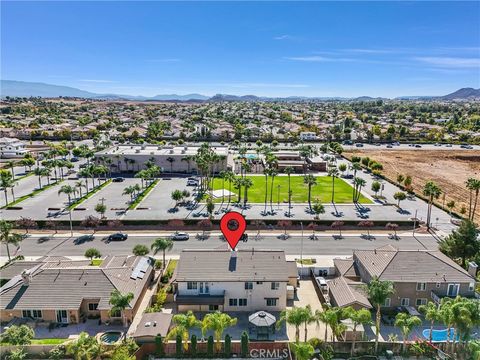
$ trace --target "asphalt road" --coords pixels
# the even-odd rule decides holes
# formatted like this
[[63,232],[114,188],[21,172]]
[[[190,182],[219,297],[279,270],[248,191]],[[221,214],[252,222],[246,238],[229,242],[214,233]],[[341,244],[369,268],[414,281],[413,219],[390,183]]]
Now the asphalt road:
[[[330,234],[324,234],[318,233],[318,240],[311,240],[307,237],[312,234],[305,232],[303,243],[303,255],[352,255],[352,249],[372,249],[391,244],[400,249],[411,250],[426,249],[437,249],[437,242],[432,236],[420,235],[413,237],[411,233],[407,235],[399,234],[400,240],[390,239],[387,234],[377,235],[372,239],[367,239],[357,235],[346,235],[341,239],[336,239]],[[104,255],[112,255],[131,254],[133,247],[139,243],[149,247],[156,236],[149,236],[139,235],[131,236],[125,241],[107,243],[103,235],[96,235],[94,240],[79,244],[74,243],[75,238],[65,237],[48,237],[42,238],[37,236],[29,237],[22,242],[18,253],[27,257],[48,255],[63,256],[83,256],[87,248],[96,248]],[[261,235],[257,241],[254,234],[250,234],[250,239],[247,243],[239,242],[237,249],[284,249],[287,255],[299,255],[301,251],[301,236],[296,235],[286,240],[279,239],[275,236]],[[182,249],[206,248],[211,249],[226,246],[226,242],[220,240],[218,236],[212,236],[204,240],[198,240],[192,235],[188,241],[176,241],[172,250],[167,255],[178,255]],[[3,244],[1,250],[2,256],[7,255]],[[15,249],[11,248],[11,252],[15,252]]]

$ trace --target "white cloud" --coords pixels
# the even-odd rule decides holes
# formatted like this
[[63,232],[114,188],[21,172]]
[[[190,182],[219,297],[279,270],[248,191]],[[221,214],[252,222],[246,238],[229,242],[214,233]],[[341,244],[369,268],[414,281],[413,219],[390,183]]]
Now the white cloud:
[[293,37],[289,35],[280,35],[282,36],[278,36],[274,37],[274,40],[289,40],[293,39]]
[[480,68],[480,58],[469,58],[447,57],[416,57],[412,59],[428,64],[439,67],[456,68]]

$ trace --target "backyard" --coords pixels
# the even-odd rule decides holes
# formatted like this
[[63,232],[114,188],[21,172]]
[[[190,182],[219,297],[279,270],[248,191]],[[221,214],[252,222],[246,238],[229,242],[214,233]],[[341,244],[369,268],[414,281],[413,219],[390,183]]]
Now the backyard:
[[[312,186],[311,197],[311,202],[318,200],[323,203],[330,203],[332,194],[332,178],[327,176],[318,176],[316,179],[316,185]],[[252,181],[252,185],[248,190],[248,201],[252,203],[264,203],[265,199],[265,176],[246,176]],[[292,203],[308,203],[308,187],[303,181],[303,176],[291,176]],[[353,189],[351,185],[339,178],[335,178],[335,194],[334,199],[335,203],[352,203],[352,195]],[[288,202],[288,176],[278,176],[274,178],[273,191],[273,202],[276,203],[279,201],[283,203]],[[213,184],[213,190],[221,190],[223,187],[223,180],[219,178],[215,178]],[[359,202],[365,204],[372,202],[361,194]],[[269,176],[268,181],[268,194],[267,199],[269,202],[271,187],[271,179]],[[238,195],[238,189],[235,189],[233,183],[230,190]],[[224,188],[229,191],[229,182],[225,182]],[[237,196],[232,194],[232,201],[236,201]],[[228,196],[225,196],[225,200],[228,201]],[[242,187],[242,200],[244,190]],[[215,201],[221,201],[221,197]]]

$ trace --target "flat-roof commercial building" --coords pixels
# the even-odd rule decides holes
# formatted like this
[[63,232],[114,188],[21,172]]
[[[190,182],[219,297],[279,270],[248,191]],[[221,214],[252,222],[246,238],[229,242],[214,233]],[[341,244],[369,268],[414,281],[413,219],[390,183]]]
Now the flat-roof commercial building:
[[[102,163],[111,168],[112,172],[136,172],[146,168],[146,163],[151,162],[160,167],[164,173],[176,173],[195,174],[199,172],[198,167],[193,158],[199,150],[200,146],[161,146],[140,144],[142,145],[118,145],[96,153],[95,158],[97,163]],[[217,173],[223,170],[232,169],[234,164],[232,154],[230,154],[227,146],[215,146],[211,148],[219,157],[218,162],[214,165],[213,172]]]

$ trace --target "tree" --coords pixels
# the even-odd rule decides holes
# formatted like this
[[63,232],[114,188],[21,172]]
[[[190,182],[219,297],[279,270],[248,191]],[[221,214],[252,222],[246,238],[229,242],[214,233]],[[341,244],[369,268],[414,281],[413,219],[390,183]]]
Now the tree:
[[308,200],[310,212],[312,210],[311,201],[311,187],[317,184],[316,179],[313,175],[309,174],[304,176],[304,185],[305,183],[308,187]]
[[35,334],[33,329],[27,325],[12,325],[4,330],[0,337],[0,343],[6,343],[12,345],[26,345],[30,344],[32,339],[34,338]]
[[290,166],[287,166],[284,170],[288,177],[288,217],[292,216],[291,215],[291,199],[292,195],[291,186],[291,175],[294,171],[294,168]]
[[144,256],[148,254],[149,252],[149,250],[147,246],[140,244],[136,244],[138,245],[135,245],[132,251],[133,254],[137,256]]
[[294,308],[284,310],[281,312],[280,317],[276,324],[278,329],[284,321],[289,325],[295,326],[295,342],[298,343],[300,339],[300,326],[304,323],[305,319],[304,309],[300,307],[292,307]]
[[401,174],[398,174],[396,180],[397,178],[397,181],[398,185],[402,185],[403,181],[405,180],[405,176]]
[[371,186],[371,190],[374,191],[375,195],[376,198],[377,196],[378,191],[380,191],[381,187],[381,183],[377,181],[373,181]]
[[97,203],[95,206],[94,210],[101,216],[101,219],[104,219],[105,217],[105,213],[107,209],[106,205],[102,203]]
[[[480,179],[470,178],[466,181],[466,187],[469,191],[469,205],[468,218],[473,221],[476,210],[479,195],[480,189]],[[474,200],[473,199],[473,193],[475,193]]]
[[19,348],[12,350],[11,350],[5,358],[5,359],[10,360],[22,360],[26,358],[27,357],[27,353],[24,348],[20,347]]
[[10,172],[6,170],[0,170],[0,188],[3,188],[5,199],[5,205],[8,205],[8,189],[13,187],[15,183]]
[[395,223],[387,223],[385,227],[387,229],[385,230],[390,230],[394,231],[394,238],[396,239],[398,238],[397,233],[397,231],[399,227],[399,225]]
[[245,207],[248,201],[248,189],[253,186],[253,183],[251,179],[249,178],[244,178],[242,182],[244,189],[244,205]]
[[343,175],[347,169],[347,165],[346,163],[343,163],[339,164],[338,168],[342,174]]
[[224,344],[224,353],[226,358],[230,358],[231,356],[231,337],[228,333],[225,337]]
[[95,234],[95,229],[99,226],[101,222],[99,218],[95,217],[96,216],[88,215],[83,221],[82,219],[81,225],[82,227],[94,229],[93,230]]
[[385,303],[387,298],[394,293],[393,283],[389,281],[381,281],[375,275],[367,286],[367,291],[368,297],[373,304],[376,308],[376,320],[375,343],[375,353],[377,353],[378,347],[378,340],[380,331],[381,315],[381,308]]
[[155,239],[151,246],[151,248],[154,252],[155,255],[158,251],[163,251],[163,260],[162,264],[164,268],[165,266],[165,255],[166,251],[170,251],[173,247],[173,245],[174,245],[172,240],[167,238],[159,238]]
[[124,326],[127,326],[126,318],[125,317],[124,310],[130,307],[130,303],[134,298],[134,293],[130,292],[123,294],[118,290],[111,291],[109,303],[112,306],[110,312],[111,316],[116,314],[121,313],[122,318],[123,320]]
[[365,221],[360,221],[357,225],[358,227],[365,228],[367,231],[367,238],[370,239],[370,234],[369,232],[370,228],[374,226],[374,223],[372,221],[364,220]]
[[340,230],[339,231],[339,237],[342,238],[342,234],[341,229],[343,225],[344,227],[344,222],[340,221],[335,221],[331,224],[331,228],[336,229]]
[[339,173],[337,168],[335,167],[334,167],[328,170],[328,176],[331,176],[332,178],[332,189],[331,202],[334,203],[335,187],[335,180]]
[[92,262],[94,258],[99,258],[102,256],[99,250],[95,248],[90,248],[86,250],[84,256],[88,258],[89,258]]
[[241,356],[242,358],[246,358],[248,354],[248,350],[249,346],[248,347],[249,341],[249,337],[247,332],[245,331],[243,331],[241,337]]
[[447,203],[446,205],[449,210],[449,214],[451,217],[452,211],[455,207],[455,201],[452,200],[448,202]]
[[416,316],[413,316],[407,313],[398,313],[396,316],[395,322],[395,326],[399,327],[402,333],[403,337],[403,352],[405,352],[406,348],[406,342],[409,334],[410,334],[414,327],[419,326],[423,323],[422,322],[420,318]]
[[60,189],[58,191],[58,195],[62,194],[63,192],[68,198],[68,206],[72,205],[71,204],[71,197],[75,192],[76,191],[74,187],[70,185],[62,185]]
[[425,305],[420,305],[418,308],[419,311],[425,315],[425,319],[430,321],[430,328],[429,341],[432,342],[433,327],[435,322],[441,320],[441,316],[439,306],[433,302],[429,302]]
[[466,268],[467,260],[471,259],[480,252],[480,240],[477,236],[477,232],[475,224],[471,221],[465,218],[457,229],[452,231],[452,233],[447,237],[441,240],[439,246],[440,250],[448,256],[452,258],[461,259],[461,263],[462,267]]
[[5,244],[6,246],[7,251],[8,261],[11,261],[11,257],[9,248],[9,244],[16,245],[17,245],[23,240],[23,236],[19,234],[10,232],[12,231],[13,225],[5,220],[0,220],[0,242]]
[[358,325],[365,325],[371,323],[371,312],[367,309],[362,309],[356,310],[351,307],[347,307],[344,311],[345,311],[347,317],[352,320],[353,326],[353,337],[350,355],[353,356],[355,351],[355,346],[357,329]]
[[178,202],[182,200],[183,196],[182,191],[177,189],[178,190],[174,190],[171,194],[171,199],[175,201],[175,208],[177,208],[178,204]]
[[428,199],[427,218],[426,225],[427,223],[427,228],[430,229],[431,219],[431,213],[434,199],[438,199],[442,193],[442,190],[438,187],[436,183],[432,181],[428,181],[425,185],[423,191],[423,195],[427,197]]
[[356,203],[358,202],[361,194],[361,188],[366,185],[366,180],[357,177],[355,178],[354,178],[353,197],[353,202]]
[[315,218],[318,219],[320,214],[324,214],[325,213],[325,209],[318,199],[316,199],[316,200],[312,208],[312,209],[315,214]]
[[292,350],[295,355],[295,359],[298,360],[308,360],[312,358],[315,350],[311,344],[307,343],[297,343],[299,342],[292,344]]
[[175,161],[176,160],[172,157],[169,157],[165,160],[170,163],[170,172],[172,175],[173,171],[173,164]]
[[180,337],[181,340],[183,340],[184,348],[185,351],[188,351],[188,342],[190,335],[190,330],[196,327],[200,327],[201,323],[195,316],[192,311],[189,311],[185,314],[177,314],[173,316],[172,321],[174,325],[167,335],[165,340],[169,340],[175,337]]
[[401,201],[405,200],[407,196],[406,195],[404,192],[395,192],[393,198],[394,196],[394,199],[398,201],[397,206],[400,207],[400,201]]
[[76,340],[67,343],[66,348],[66,354],[72,356],[74,360],[91,360],[99,358],[101,351],[101,346],[95,337],[91,336],[85,332],[81,332]]
[[32,228],[36,227],[37,224],[36,221],[30,218],[25,217],[21,217],[15,222],[15,226],[19,228],[24,228],[25,230],[25,234],[27,234],[29,233],[29,229]]
[[229,327],[237,325],[237,319],[231,317],[227,314],[218,311],[213,313],[208,313],[204,318],[201,326],[203,335],[209,330],[213,331],[216,344],[217,352],[221,352],[221,340],[223,332]]

